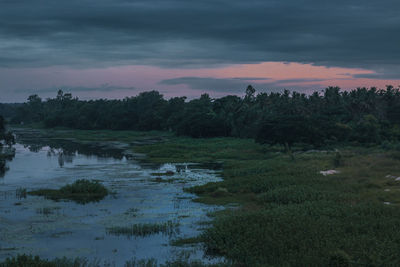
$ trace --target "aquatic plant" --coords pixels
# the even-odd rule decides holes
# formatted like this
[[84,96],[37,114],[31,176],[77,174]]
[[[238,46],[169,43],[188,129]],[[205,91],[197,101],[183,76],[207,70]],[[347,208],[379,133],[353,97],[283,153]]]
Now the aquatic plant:
[[19,199],[26,198],[27,194],[27,189],[25,188],[20,188],[16,189],[16,197]]
[[170,171],[163,172],[159,172],[151,173],[151,175],[156,176],[171,176],[175,174],[174,172],[169,170]]
[[24,255],[18,255],[14,257],[8,258],[4,261],[0,263],[0,267],[75,267],[96,266],[100,265],[89,265],[87,260],[79,258],[71,259],[65,257],[63,258],[57,258],[53,260],[42,259],[38,256],[27,255],[23,254]]
[[91,180],[81,179],[71,184],[66,185],[57,190],[58,189],[41,189],[28,192],[29,195],[43,196],[46,198],[51,199],[57,201],[62,199],[71,200],[81,204],[84,204],[90,202],[95,202],[99,201],[109,194],[109,192],[107,188],[103,186],[100,182]]
[[38,208],[36,209],[36,213],[41,214],[47,216],[53,214],[54,214],[55,211],[60,209],[60,207],[44,207],[42,208]]
[[143,237],[149,235],[161,233],[167,235],[171,235],[178,232],[179,223],[175,223],[171,221],[168,221],[163,223],[143,223],[135,224],[128,226],[115,226],[106,228],[106,232],[109,234],[119,236],[119,235],[132,236],[139,236]]

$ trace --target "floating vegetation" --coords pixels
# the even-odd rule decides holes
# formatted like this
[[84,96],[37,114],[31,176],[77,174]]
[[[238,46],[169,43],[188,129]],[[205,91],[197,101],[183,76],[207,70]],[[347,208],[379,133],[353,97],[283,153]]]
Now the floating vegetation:
[[164,172],[156,173],[151,173],[151,175],[156,176],[171,176],[175,174],[173,171],[168,171]]
[[178,233],[178,229],[179,223],[175,223],[171,221],[168,221],[163,223],[146,223],[134,224],[130,226],[117,226],[106,228],[106,232],[109,234],[118,236],[122,235],[129,236],[138,236],[142,237],[161,233],[165,235],[172,235]]
[[41,214],[47,216],[55,213],[55,211],[60,209],[60,207],[45,207],[41,208],[37,208],[36,210],[36,213]]
[[202,242],[201,236],[195,236],[197,237],[181,238],[177,239],[170,242],[171,245],[174,246],[179,246],[192,245],[197,244]]
[[24,188],[18,188],[16,191],[16,197],[19,199],[26,198],[27,194],[27,190]]
[[128,210],[123,213],[126,215],[128,215],[132,217],[137,217],[139,209],[135,208],[129,208]]
[[[88,261],[84,259],[77,258],[73,259],[63,258],[57,258],[53,260],[42,259],[38,256],[27,255],[23,254],[24,255],[19,255],[11,258],[7,258],[4,262],[0,262],[0,267],[57,267],[78,267],[89,266]],[[96,266],[96,262],[90,265]]]
[[80,204],[85,204],[91,202],[96,202],[101,200],[110,193],[107,188],[97,181],[92,181],[84,179],[80,179],[57,190],[55,189],[41,189],[28,192],[29,195],[43,196],[46,198],[58,201],[62,199],[71,200],[76,202]]
[[164,179],[160,177],[156,177],[155,179],[151,179],[151,181],[159,183],[172,183],[179,180],[183,180],[181,179],[172,178],[168,179]]
[[157,267],[160,265],[158,265],[156,260],[152,258],[150,259],[139,259],[133,258],[135,259],[130,260],[125,263],[125,267]]

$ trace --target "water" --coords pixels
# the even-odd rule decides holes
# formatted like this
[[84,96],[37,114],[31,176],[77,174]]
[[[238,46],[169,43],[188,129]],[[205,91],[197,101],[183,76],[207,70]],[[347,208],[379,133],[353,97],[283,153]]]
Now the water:
[[[51,259],[55,257],[84,257],[91,260],[96,259],[109,262],[119,266],[132,258],[141,259],[155,258],[159,264],[184,254],[193,259],[211,260],[204,257],[203,250],[199,245],[193,246],[177,247],[170,245],[171,240],[196,236],[204,226],[204,222],[209,220],[206,214],[222,207],[211,206],[193,202],[194,195],[183,191],[183,188],[220,180],[217,170],[210,170],[194,164],[145,164],[125,158],[118,150],[105,151],[94,147],[88,148],[73,142],[57,140],[19,139],[16,149],[15,157],[9,164],[9,169],[0,180],[0,260],[7,257],[25,253]],[[68,201],[57,202],[34,196],[20,197],[16,193],[19,188],[30,190],[44,188],[59,188],[78,179],[98,179],[109,189],[115,193],[96,203],[90,203],[83,205]],[[128,226],[139,223],[162,223],[169,221],[180,224],[176,232],[170,235],[158,234],[142,237],[114,236],[107,233],[106,228],[116,226]],[[162,176],[162,179],[173,179],[169,182],[157,182],[152,174],[173,171],[174,176]]]

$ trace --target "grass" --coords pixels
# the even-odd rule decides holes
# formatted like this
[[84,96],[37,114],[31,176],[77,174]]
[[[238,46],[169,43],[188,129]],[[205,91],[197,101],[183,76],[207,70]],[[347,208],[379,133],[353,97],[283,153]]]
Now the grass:
[[54,212],[60,209],[60,207],[44,207],[42,208],[38,208],[36,209],[36,213],[39,214],[46,216],[56,213]]
[[130,237],[131,236],[136,236],[143,237],[155,234],[161,233],[165,235],[172,235],[175,233],[177,233],[179,224],[170,221],[163,223],[145,223],[135,224],[128,226],[117,226],[106,228],[106,232],[109,234],[118,236],[122,235]]
[[51,199],[57,201],[64,199],[65,200],[71,200],[76,202],[80,204],[85,204],[91,202],[95,202],[99,201],[108,195],[109,191],[102,184],[97,181],[92,181],[84,179],[79,179],[73,183],[62,187],[59,189],[41,189],[28,192],[29,195],[42,196],[46,198]]
[[16,190],[16,198],[20,199],[25,198],[26,198],[27,194],[27,189],[25,188],[19,188],[17,189]]
[[197,237],[181,238],[177,239],[170,242],[171,245],[174,246],[181,246],[197,244],[203,242],[203,241],[200,236],[195,236]]
[[77,267],[92,266],[96,265],[89,265],[87,260],[76,258],[77,259],[58,258],[51,260],[42,259],[38,256],[24,255],[19,255],[11,258],[7,258],[4,262],[0,262],[0,267]]
[[172,171],[165,171],[167,172],[157,173],[151,173],[152,176],[173,176],[175,173]]

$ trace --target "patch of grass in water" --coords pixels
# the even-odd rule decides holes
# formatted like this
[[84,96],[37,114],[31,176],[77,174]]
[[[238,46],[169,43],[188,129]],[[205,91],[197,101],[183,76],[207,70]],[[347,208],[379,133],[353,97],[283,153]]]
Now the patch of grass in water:
[[117,226],[106,228],[106,232],[109,234],[118,236],[123,235],[128,236],[138,236],[143,237],[155,234],[161,233],[167,235],[172,235],[178,232],[179,223],[175,223],[171,221],[161,223],[146,223],[134,224],[130,226]]
[[[2,262],[0,262],[0,267],[93,267],[98,267],[102,266],[107,267],[114,266],[107,262],[100,262],[99,260],[89,261],[87,259],[81,258],[70,259],[65,257],[63,258],[58,258],[51,260],[43,259],[38,256],[26,255],[24,254],[9,258]],[[195,261],[187,259],[178,259],[171,261],[169,261],[164,264],[158,264],[156,259],[152,258],[148,259],[138,259],[134,258],[134,259],[128,261],[123,265],[126,267],[220,267],[231,266],[223,263],[217,264],[206,264],[199,261]]]
[[152,176],[171,176],[175,174],[173,171],[165,171],[167,172],[163,172],[151,173]]
[[27,189],[25,188],[20,188],[16,189],[16,197],[19,199],[26,198],[27,194]]
[[57,258],[53,260],[42,259],[38,256],[27,255],[23,254],[24,255],[18,255],[14,257],[5,259],[3,262],[0,262],[0,267],[73,267],[96,266],[100,265],[94,265],[98,263],[93,263],[93,265],[89,265],[88,261],[84,259],[79,258],[73,259],[69,259],[65,257],[63,258]]
[[46,198],[58,201],[62,199],[75,201],[80,204],[85,204],[91,202],[97,202],[101,200],[110,193],[107,188],[97,181],[92,181],[84,179],[80,179],[71,184],[64,186],[59,189],[41,189],[28,192],[29,195],[43,196]]
[[41,214],[47,216],[55,213],[55,211],[60,209],[60,207],[45,207],[41,208],[37,208],[36,210],[36,213]]
[[135,208],[130,208],[123,213],[126,215],[128,215],[132,217],[137,217],[138,215],[139,209]]
[[202,242],[202,240],[200,236],[195,236],[197,237],[181,238],[177,239],[170,242],[171,245],[174,246],[179,246],[190,245],[197,244]]
[[154,179],[151,179],[152,182],[161,183],[172,183],[176,181],[182,181],[182,179],[174,178],[166,179],[160,178],[162,177],[158,177]]
[[207,264],[202,262],[198,260],[181,259],[177,259],[170,261],[165,262],[167,263],[162,264],[158,264],[156,260],[152,258],[153,259],[141,259],[139,260],[135,258],[125,263],[125,267],[223,267],[232,266],[227,264],[222,263],[212,264]]
[[139,259],[133,258],[135,259],[130,260],[125,263],[125,267],[158,267],[157,260],[153,259]]

